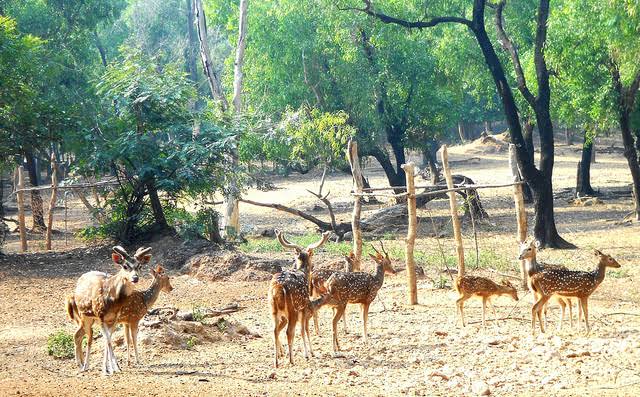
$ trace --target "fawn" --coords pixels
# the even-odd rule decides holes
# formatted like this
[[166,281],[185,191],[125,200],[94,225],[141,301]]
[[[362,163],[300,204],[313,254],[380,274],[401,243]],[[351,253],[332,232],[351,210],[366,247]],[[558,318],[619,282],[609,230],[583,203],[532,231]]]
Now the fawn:
[[[311,283],[312,289],[311,293],[312,297],[318,297],[327,293],[326,281],[337,271],[330,269],[318,269],[311,272]],[[355,254],[352,251],[348,256],[344,255],[344,272],[353,272],[353,263],[355,259]],[[319,335],[319,329],[317,311],[313,313],[315,331],[316,335]],[[347,327],[346,311],[342,317],[344,328],[344,332],[348,334]],[[334,309],[334,315],[335,313],[335,307]]]
[[280,244],[285,248],[293,249],[296,254],[295,270],[286,270],[275,274],[272,278],[268,292],[268,300],[270,304],[274,327],[274,366],[278,368],[278,357],[284,354],[279,338],[280,331],[287,325],[287,338],[289,353],[289,361],[293,365],[293,342],[296,322],[301,321],[301,336],[303,340],[304,356],[308,358],[309,354],[313,355],[309,338],[308,323],[310,316],[326,301],[326,297],[311,302],[309,298],[311,278],[310,276],[312,267],[311,260],[314,250],[325,244],[329,236],[327,231],[319,241],[304,248],[288,241],[280,231],[276,230],[276,235]]
[[[538,240],[532,240],[529,242],[527,241],[520,243],[518,260],[524,260],[527,273],[527,285],[534,295],[534,299],[537,301],[539,297],[531,287],[531,276],[544,270],[549,269],[560,269],[569,270],[564,266],[541,263],[537,261],[537,252],[541,245]],[[570,326],[573,327],[572,302],[570,298],[558,296],[553,296],[552,299],[556,301],[561,306],[561,315],[558,327],[559,331],[561,329],[565,318],[566,307],[569,306],[569,314]],[[547,314],[547,306],[546,304],[544,309],[545,319],[545,324],[546,326]],[[581,313],[579,310],[578,315],[578,326],[581,321]]]
[[594,252],[599,261],[596,269],[592,271],[576,271],[558,268],[544,270],[532,276],[530,284],[533,291],[537,294],[538,298],[532,308],[532,332],[535,333],[535,324],[537,315],[541,331],[544,332],[544,327],[541,320],[541,313],[547,301],[554,295],[559,295],[563,297],[574,297],[579,299],[579,306],[584,316],[587,333],[591,332],[588,319],[588,298],[602,282],[604,279],[607,267],[618,268],[621,266],[614,258],[595,249]]
[[487,278],[475,276],[462,276],[455,279],[455,288],[459,295],[456,301],[457,311],[461,318],[463,327],[466,326],[464,315],[464,302],[474,296],[482,297],[482,327],[485,328],[485,315],[487,302],[489,303],[493,311],[495,323],[497,324],[497,315],[493,304],[490,299],[494,296],[509,296],[516,301],[518,300],[517,292],[515,288],[507,279],[498,284]]
[[[89,369],[89,359],[92,341],[92,325],[97,320],[101,325],[105,343],[102,372],[107,375],[120,371],[111,342],[111,332],[117,320],[118,313],[124,301],[133,291],[133,284],[138,283],[141,266],[149,262],[151,257],[148,253],[152,248],[138,249],[132,259],[121,246],[114,246],[112,254],[112,261],[121,268],[116,275],[110,276],[105,273],[94,271],[83,274],[78,280],[74,294],[67,297],[66,302],[67,314],[79,327],[74,336],[75,350],[75,357],[78,365],[83,372]],[[86,353],[83,361],[82,346],[82,337],[87,334],[87,342]]]
[[369,254],[376,264],[376,271],[373,275],[366,272],[335,272],[327,281],[325,285],[330,298],[326,304],[336,309],[333,319],[333,349],[335,354],[340,350],[337,335],[337,324],[344,313],[347,305],[357,303],[361,305],[363,321],[363,337],[366,343],[368,341],[367,330],[367,325],[369,306],[376,297],[379,290],[383,285],[385,273],[395,274],[396,272],[391,265],[391,261],[381,241],[380,243],[382,251],[384,255],[372,246],[376,253],[376,256]]

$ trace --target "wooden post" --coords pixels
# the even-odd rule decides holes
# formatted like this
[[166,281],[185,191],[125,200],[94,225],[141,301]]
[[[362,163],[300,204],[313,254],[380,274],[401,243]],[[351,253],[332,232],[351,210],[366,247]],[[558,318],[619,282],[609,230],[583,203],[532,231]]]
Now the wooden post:
[[[527,237],[527,220],[523,195],[523,187],[520,183],[514,186],[514,199],[516,211],[517,227],[517,239],[520,244],[525,241]],[[519,182],[521,179],[517,163],[515,146],[511,143],[509,146],[509,160],[513,182]],[[527,283],[527,274],[524,259],[520,263],[520,267],[522,282],[522,286],[525,290],[528,288]]]
[[51,199],[50,197],[48,216],[47,220],[46,241],[46,250],[51,250],[51,239],[53,227],[53,214],[57,197],[57,189],[58,185],[57,176],[57,165],[55,157],[52,152],[51,159],[51,163],[52,173],[51,178],[52,182]]
[[[456,249],[458,260],[458,276],[461,277],[465,275],[464,251],[461,233],[461,224],[457,212],[457,207],[456,192],[449,192],[450,210],[452,219],[453,231],[456,244]],[[443,144],[442,151],[442,159],[443,169],[448,189],[454,188],[451,172],[448,161],[448,153],[447,146]]]
[[28,248],[27,245],[26,227],[25,222],[24,199],[24,193],[23,189],[25,188],[24,177],[24,171],[23,166],[19,166],[18,169],[17,201],[18,209],[18,214],[19,228],[21,244],[21,251],[26,252]]
[[[355,257],[353,265],[353,271],[358,271],[361,269],[362,245],[362,234],[360,221],[362,196],[356,195],[354,197],[354,206],[352,215],[353,250]],[[362,174],[359,161],[356,141],[350,138],[348,145],[348,158],[351,168],[354,184],[354,189],[355,193],[361,194],[363,191]]]
[[414,305],[418,303],[415,265],[414,254],[414,249],[417,232],[417,223],[416,202],[414,176],[415,168],[414,164],[411,162],[402,165],[402,169],[405,170],[407,191],[408,223],[408,227],[405,252],[406,267],[407,273],[407,279],[409,290],[409,304]]

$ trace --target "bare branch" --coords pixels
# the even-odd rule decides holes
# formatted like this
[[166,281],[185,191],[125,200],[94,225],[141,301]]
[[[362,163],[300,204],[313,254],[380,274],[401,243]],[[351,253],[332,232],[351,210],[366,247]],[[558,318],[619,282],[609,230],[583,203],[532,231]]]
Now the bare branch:
[[528,88],[517,50],[514,44],[507,35],[504,29],[503,13],[503,9],[505,5],[505,1],[503,0],[499,2],[496,8],[495,23],[499,41],[505,51],[508,51],[511,57],[514,66],[518,88],[531,107],[535,109],[536,103],[536,99]]
[[338,8],[341,10],[351,10],[365,13],[378,19],[385,24],[394,24],[411,29],[415,28],[420,29],[432,27],[442,23],[461,23],[471,28],[473,22],[465,18],[452,16],[434,17],[429,20],[413,21],[409,21],[390,16],[374,10],[370,0],[363,0],[365,7],[361,8],[353,7]]

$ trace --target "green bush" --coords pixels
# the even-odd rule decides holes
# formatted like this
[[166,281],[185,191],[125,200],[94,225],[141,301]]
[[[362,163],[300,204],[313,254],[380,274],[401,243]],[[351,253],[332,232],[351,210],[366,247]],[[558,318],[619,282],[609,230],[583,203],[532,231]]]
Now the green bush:
[[75,349],[74,343],[74,339],[72,335],[64,330],[59,330],[54,333],[49,335],[47,342],[47,353],[52,356],[59,359],[64,359],[73,358]]

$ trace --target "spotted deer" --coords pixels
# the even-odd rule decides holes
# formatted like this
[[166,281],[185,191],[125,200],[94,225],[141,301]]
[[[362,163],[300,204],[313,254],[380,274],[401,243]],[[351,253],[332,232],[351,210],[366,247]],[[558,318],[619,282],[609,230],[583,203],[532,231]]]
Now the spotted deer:
[[280,332],[287,326],[286,331],[290,363],[294,365],[293,356],[293,343],[296,323],[301,322],[301,336],[303,341],[304,355],[307,359],[313,354],[309,338],[308,325],[309,319],[318,308],[327,301],[325,296],[311,302],[309,295],[310,291],[310,276],[312,268],[311,260],[314,250],[325,244],[329,237],[329,233],[324,233],[319,241],[304,248],[288,241],[280,231],[276,230],[276,236],[280,244],[285,248],[295,250],[295,261],[294,270],[285,270],[273,275],[268,292],[268,301],[270,305],[274,328],[274,365],[277,369],[279,363],[279,359],[284,353],[279,337]]
[[576,297],[579,301],[579,308],[584,316],[587,333],[590,331],[588,316],[588,299],[590,296],[604,280],[607,267],[618,268],[621,266],[614,258],[598,250],[594,250],[594,254],[598,259],[598,264],[595,270],[591,271],[577,271],[557,268],[544,270],[532,276],[530,281],[532,290],[537,294],[538,298],[532,308],[532,332],[535,333],[535,322],[537,316],[541,332],[545,332],[541,317],[541,313],[548,300],[554,295],[558,295],[564,297]]
[[486,305],[489,303],[493,311],[495,324],[497,324],[497,316],[494,305],[491,300],[493,296],[509,296],[516,301],[518,300],[517,292],[514,286],[508,280],[504,280],[499,284],[494,282],[488,278],[476,276],[462,276],[455,279],[455,288],[459,295],[456,301],[457,313],[461,318],[463,327],[466,326],[464,315],[464,302],[472,297],[480,297],[482,300],[482,327],[485,328]]
[[[149,252],[152,248],[139,248],[132,257],[120,246],[114,246],[112,253],[112,260],[120,269],[118,273],[112,276],[102,272],[94,271],[83,274],[78,280],[74,294],[67,297],[66,302],[66,308],[69,318],[77,323],[78,327],[74,337],[76,361],[81,371],[89,370],[89,360],[92,342],[92,326],[95,321],[100,323],[104,340],[104,354],[102,370],[105,376],[120,371],[111,342],[112,331],[123,303],[134,290],[133,284],[139,281],[141,267],[150,261],[151,256]],[[83,358],[82,347],[82,339],[86,333],[87,341],[86,353]]]
[[[316,298],[327,293],[326,281],[337,271],[332,269],[317,269],[312,271],[311,276],[311,293],[312,297]],[[344,256],[344,272],[352,272],[354,264],[355,255],[352,251],[350,254]],[[319,335],[319,325],[317,311],[313,313],[314,325],[316,335]],[[348,333],[347,328],[346,310],[343,316],[344,333]],[[335,307],[334,309],[334,316],[335,314]]]
[[368,314],[370,305],[376,297],[379,290],[383,285],[385,273],[395,274],[396,272],[391,265],[391,261],[382,243],[380,241],[382,253],[372,246],[377,255],[370,255],[376,264],[376,271],[374,275],[366,272],[336,272],[330,276],[326,283],[327,292],[330,297],[326,304],[336,309],[333,319],[333,345],[334,355],[340,351],[337,335],[337,325],[340,319],[344,314],[347,304],[361,304],[363,323],[363,337],[366,343],[368,341],[367,328]]
[[[540,298],[531,287],[531,277],[535,274],[547,269],[561,269],[568,270],[565,266],[548,264],[537,261],[537,253],[541,245],[541,244],[537,239],[520,243],[518,260],[525,260],[525,268],[527,272],[527,282],[529,289],[533,293],[535,302]],[[561,308],[561,315],[558,326],[559,331],[562,328],[565,317],[566,308],[568,305],[569,312],[570,327],[573,327],[573,307],[571,298],[554,295],[550,300],[558,303]],[[545,321],[545,325],[546,327],[547,313],[547,304],[544,309]],[[581,321],[581,312],[578,310],[578,326]]]

